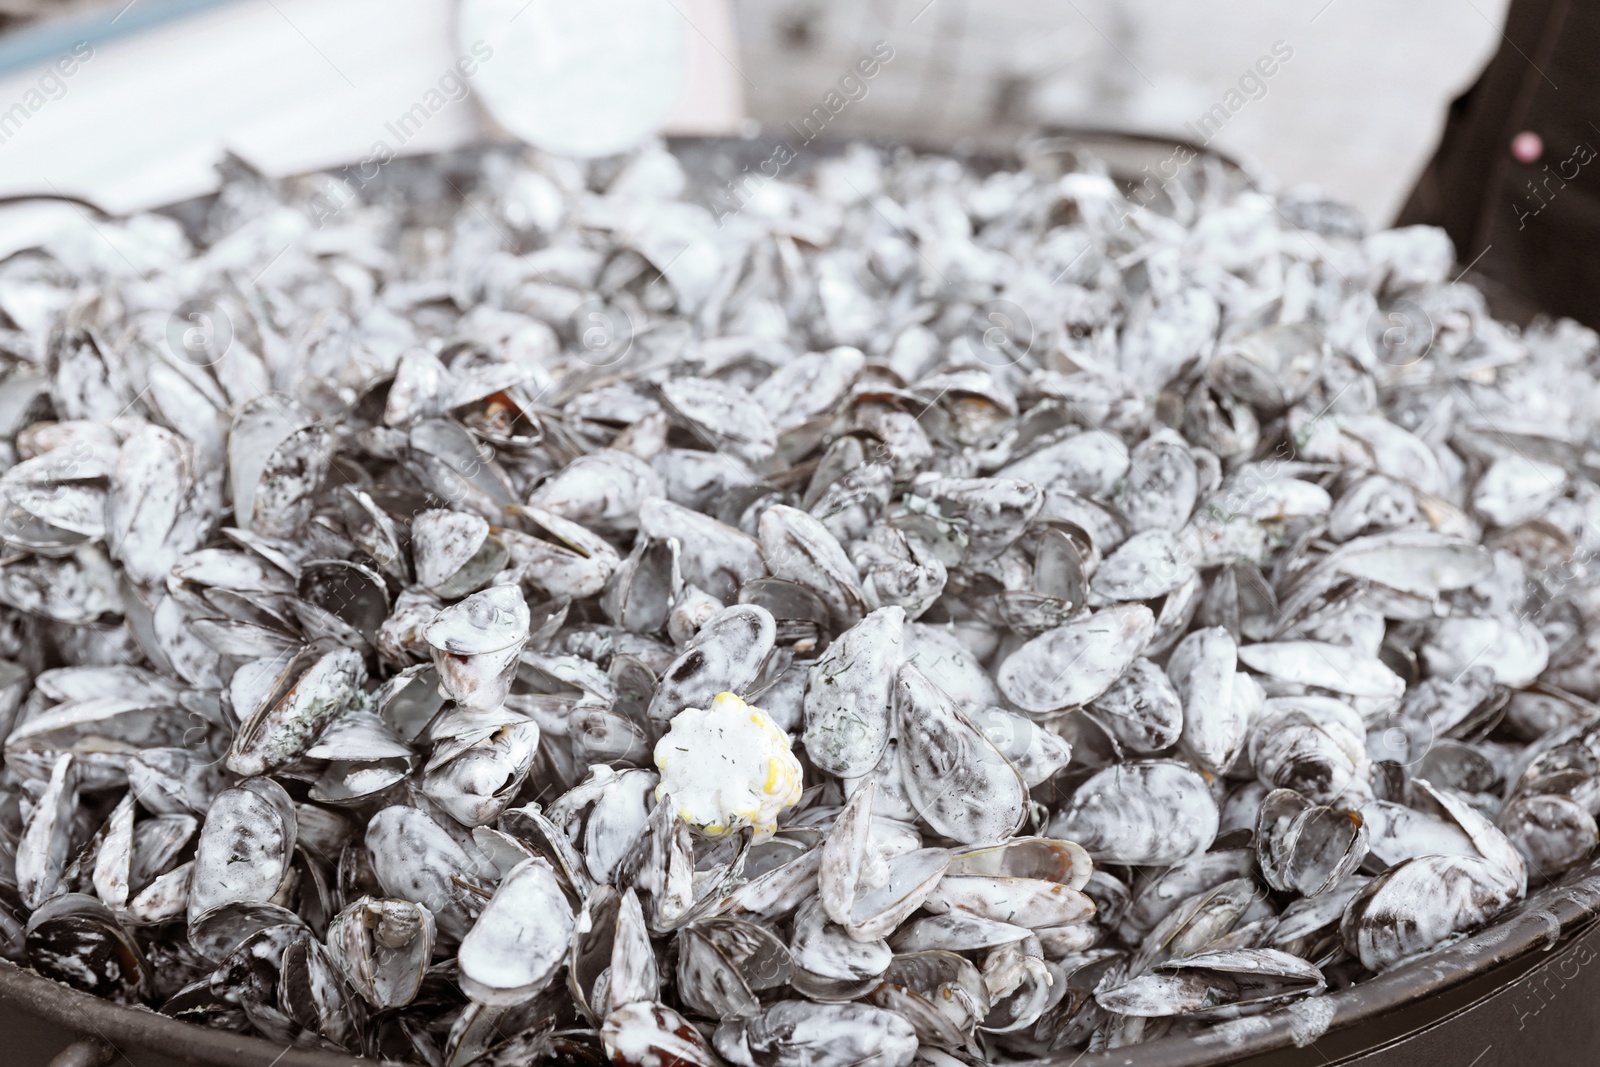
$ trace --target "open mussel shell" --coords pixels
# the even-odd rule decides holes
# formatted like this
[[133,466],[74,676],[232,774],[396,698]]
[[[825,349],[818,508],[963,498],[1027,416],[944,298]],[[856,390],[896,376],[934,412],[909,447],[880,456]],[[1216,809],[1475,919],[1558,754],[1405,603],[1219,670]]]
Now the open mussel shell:
[[150,880],[126,904],[126,919],[131,925],[159,925],[184,916],[195,867],[192,860],[180,864]]
[[862,594],[868,608],[875,611],[887,607],[900,607],[910,620],[922,616],[943,594],[949,579],[948,568],[934,553],[896,527],[881,523],[871,527],[864,538],[852,543],[852,559],[862,577]]
[[654,789],[660,778],[655,772],[636,768],[629,768],[616,773],[604,787],[584,823],[582,844],[587,870],[596,883],[611,881],[647,824],[654,801]]
[[310,798],[326,805],[358,805],[385,792],[404,781],[411,772],[411,761],[404,758],[387,758],[387,760],[330,760],[315,784],[310,787]]
[[683,927],[678,936],[677,988],[687,1008],[707,1018],[722,1019],[755,1015],[761,1010],[760,993],[785,985],[793,978],[793,965],[788,947],[765,927],[734,918],[708,918]]
[[1349,876],[1333,888],[1314,897],[1304,897],[1289,904],[1280,915],[1267,940],[1267,947],[1279,948],[1323,966],[1337,957],[1345,958],[1338,928],[1348,904],[1372,879],[1360,874]]
[[966,709],[969,720],[1017,770],[1030,790],[1047,782],[1072,761],[1072,748],[1070,742],[1047,723],[997,707],[978,707],[969,705]]
[[16,885],[24,905],[31,908],[39,907],[59,891],[71,851],[74,825],[78,802],[78,780],[72,753],[66,752],[57,757],[45,788],[23,826],[21,836],[15,845],[14,866]]
[[[1489,731],[1499,722],[1508,704],[1517,694],[1496,683],[1493,669],[1487,665],[1474,663],[1462,670],[1447,676],[1433,676],[1413,685],[1400,708],[1400,718],[1427,724],[1429,738],[1473,738]],[[1526,694],[1536,699],[1547,694]]]
[[513,585],[498,585],[474,594],[438,612],[423,634],[432,651],[442,691],[461,706],[477,710],[492,710],[504,704],[517,670],[518,657],[530,630],[531,612],[519,588]]
[[231,903],[284,903],[279,898],[289,887],[298,822],[292,801],[282,787],[270,778],[250,778],[217,796],[202,826],[197,848],[195,881],[189,895],[188,912],[191,922],[216,906]]
[[1043,505],[1044,493],[1039,485],[1018,479],[1001,477],[973,478],[940,477],[925,484],[918,490],[935,502],[943,516],[961,525],[968,545],[963,556],[964,562],[979,563],[994,559],[1021,536]]
[[1103,942],[1106,937],[1106,928],[1115,924],[1104,924],[1091,920],[1059,926],[1034,928],[1033,933],[1038,942],[1039,952],[1046,961],[1057,961],[1090,950]]
[[405,549],[403,532],[391,514],[379,505],[368,491],[349,485],[341,485],[333,496],[345,530],[354,545],[363,552],[382,573],[403,583],[411,578],[411,561]]
[[820,637],[829,630],[829,611],[827,606],[813,590],[800,583],[779,578],[759,578],[746,583],[740,588],[739,601],[766,609],[775,618],[777,643],[781,645],[800,645],[808,649],[815,647]]
[[41,974],[87,992],[122,1002],[136,1002],[147,996],[148,964],[134,939],[121,927],[112,911],[93,897],[71,893],[52,898],[30,914],[25,930],[25,949],[29,966]]
[[458,941],[472,925],[472,913],[465,895],[457,889],[456,878],[472,880],[481,876],[480,862],[448,831],[425,811],[401,803],[380,809],[369,822],[365,836],[365,847],[370,856],[372,874],[385,896],[398,898],[426,906],[434,915],[441,938]]
[[[1112,893],[1121,891],[1125,907],[1120,915],[1105,916],[1105,909],[1101,908],[1101,922],[1124,922],[1126,931],[1140,938],[1182,904],[1199,894],[1222,884],[1252,874],[1254,857],[1250,848],[1217,848],[1195,857],[1189,862],[1167,868],[1137,880],[1138,891],[1132,894],[1119,882],[1113,883]],[[1104,898],[1104,872],[1097,869],[1084,891],[1099,900]]]
[[531,999],[549,984],[563,960],[573,929],[572,911],[553,869],[543,859],[527,859],[504,878],[463,939],[458,954],[462,990],[473,1000],[487,1006],[513,1005]]
[[1132,900],[1130,889],[1124,880],[1102,868],[1096,868],[1080,890],[1096,903],[1096,923],[1108,929],[1115,927],[1129,910]]
[[606,985],[609,1000],[612,1005],[621,1005],[658,999],[661,989],[661,974],[637,893],[630,888],[621,893],[616,917],[610,964]]
[[1413,777],[1426,780],[1435,786],[1466,795],[1487,795],[1500,793],[1503,784],[1501,768],[1478,748],[1471,745],[1446,739],[1440,739],[1435,741],[1416,763],[1408,769]]
[[858,570],[834,534],[809,513],[783,504],[775,504],[762,511],[758,529],[767,569],[774,578],[790,580],[813,592],[826,606],[835,625],[846,629],[866,613]]
[[509,559],[509,553],[503,541],[490,535],[490,523],[481,516],[457,511],[430,508],[413,517],[410,526],[411,548],[418,583],[429,592],[443,599],[458,599],[480,589],[505,567]]
[[745,1065],[763,1064],[775,1067],[843,1067],[868,1062],[887,1067],[910,1067],[919,1046],[915,1028],[901,1016],[865,1003],[816,1003],[785,999],[769,1006],[757,1017],[726,1022],[715,1031],[716,1050],[731,1063]]
[[872,857],[869,852],[872,831],[871,812],[877,790],[875,778],[869,778],[849,799],[835,818],[832,829],[820,846],[821,858],[818,881],[822,905],[831,921],[842,924],[850,921],[855,900],[860,889],[866,866]]
[[600,608],[613,623],[631,632],[648,633],[661,629],[665,625],[671,606],[684,589],[678,541],[669,538],[657,540],[641,536],[636,539],[632,552],[617,566],[600,598]]
[[614,946],[617,918],[621,904],[621,897],[609,884],[595,885],[582,904],[576,920],[568,952],[566,981],[575,1003],[581,1012],[593,1022],[600,1023],[609,1012],[609,969]]
[[529,503],[560,517],[596,530],[620,532],[637,529],[639,505],[647,498],[665,496],[665,489],[660,476],[647,462],[627,452],[616,449],[601,449],[578,457],[564,468],[543,481],[529,498]]
[[255,1029],[276,1040],[291,1042],[298,1036],[299,1024],[287,1014],[278,1003],[283,961],[291,946],[311,940],[313,936],[303,927],[277,925],[263,928],[242,942],[224,958],[206,980],[212,997],[219,1001],[237,1006]]
[[1069,622],[1083,609],[1089,595],[1083,560],[1077,542],[1066,532],[1051,523],[1038,533],[1034,549],[1031,574],[1025,588],[1004,588],[975,601],[974,610],[987,621],[1028,636],[1035,636]]
[[1187,898],[1151,929],[1128,961],[1128,973],[1133,976],[1143,974],[1159,963],[1216,947],[1232,933],[1261,919],[1274,917],[1276,909],[1264,889],[1250,876],[1228,880]]
[[328,926],[327,941],[333,960],[356,991],[374,1008],[383,1010],[407,1005],[417,996],[433,954],[436,932],[434,917],[426,907],[410,901],[364,897],[343,908]]
[[720,611],[705,622],[688,642],[683,652],[666,670],[647,711],[651,720],[666,721],[687,707],[708,708],[716,695],[723,692],[744,692],[754,683],[775,642],[775,619],[769,611],[753,604],[741,604]]
[[[995,679],[1005,696],[1025,712],[1046,713],[1083,705],[1102,695],[1145,649],[1155,631],[1155,619],[1147,607],[1137,604],[1113,606],[1079,621],[1071,622],[1038,636],[1011,654],[999,668]],[[1072,670],[1062,670],[1060,664],[1074,663]]]
[[237,901],[219,904],[189,919],[187,934],[189,944],[204,959],[220,962],[260,931],[277,926],[305,929],[306,924],[299,914],[280,905],[264,902]]
[[766,570],[759,543],[754,537],[711,517],[661,498],[648,498],[641,504],[639,512],[640,533],[645,537],[662,543],[671,538],[678,546],[677,563],[684,581],[703,590],[724,604],[736,602],[738,588],[743,582],[764,576]]
[[1292,890],[1308,897],[1324,892],[1360,867],[1367,854],[1367,831],[1360,812],[1315,805],[1291,790],[1277,790],[1269,793],[1262,803],[1255,838],[1263,877],[1277,890]]
[[[132,796],[125,796],[111,812],[98,834],[98,846],[94,848],[94,860],[90,878],[96,896],[109,906],[120,907],[126,904],[135,877],[133,864],[134,802]],[[140,876],[141,883],[148,884],[149,876]],[[166,852],[158,845],[152,852]],[[192,836],[194,827],[192,818],[189,832]],[[157,862],[168,857],[160,856]]]
[[850,1000],[870,986],[868,981],[881,975],[893,956],[889,943],[882,940],[861,941],[854,938],[843,928],[829,921],[819,899],[813,898],[801,904],[794,918],[794,931],[788,948],[795,968],[791,981],[796,988],[819,1000]]
[[558,1041],[552,1027],[562,1016],[559,993],[553,988],[525,1003],[504,1007],[491,1007],[469,1001],[461,1010],[441,1043],[429,1042],[432,1051],[425,1058],[436,1058],[453,1065],[467,1064],[482,1059],[504,1056],[512,1063],[562,1063],[561,1054],[570,1053],[574,1063],[594,1063],[598,1050],[591,1044],[580,1041]]
[[954,701],[912,664],[902,665],[894,679],[895,721],[901,744],[898,754],[902,787],[921,820],[941,835],[968,845],[1003,840],[1018,831],[1027,814],[1028,791],[1018,771],[959,710]]
[[258,775],[277,770],[304,752],[323,728],[357,698],[367,673],[360,653],[350,648],[335,647],[319,642],[300,650],[257,696],[260,701],[251,707],[234,709],[243,718],[227,757],[227,769],[243,776]]
[[320,487],[332,456],[329,428],[315,423],[311,415],[290,396],[270,395],[248,401],[238,413],[228,436],[228,455],[235,515],[243,528],[268,537],[290,538],[308,521],[314,506],[313,493]]
[[1558,794],[1570,796],[1593,814],[1600,813],[1600,755],[1592,746],[1593,727],[1584,726],[1569,729],[1556,737],[1578,733],[1551,744],[1528,761],[1512,790],[1513,795],[1532,794]]
[[1107,1019],[1107,1013],[1095,1002],[1094,995],[1104,982],[1120,980],[1124,957],[1120,951],[1106,948],[1090,950],[1067,957],[1052,966],[1051,971],[1054,980],[1052,994],[1053,1003],[1041,1015],[1035,1025],[1031,1036],[1043,1046],[1037,1051],[1044,1052],[1083,1043],[1095,1029]]
[[1475,856],[1429,856],[1405,860],[1372,879],[1347,905],[1339,930],[1346,950],[1372,972],[1385,970],[1406,958],[1433,948],[1455,935],[1482,926],[1516,902],[1523,892],[1516,880],[1494,862]]
[[1177,761],[1141,761],[1117,765],[1099,772],[1077,788],[1065,809],[1053,818],[1047,829],[1051,836],[1077,842],[1099,862],[1167,866],[1183,861],[1208,847],[1217,834],[1220,814],[1208,784],[1195,769]]
[[1542,683],[1509,695],[1504,708],[1504,722],[1509,732],[1519,740],[1532,741],[1546,736],[1563,737],[1566,732],[1600,720],[1600,708],[1589,701],[1550,685]]
[[948,873],[952,876],[980,876],[1040,879],[1062,884],[1073,890],[1083,890],[1091,878],[1093,866],[1087,851],[1074,842],[1042,837],[1017,837],[999,846],[972,848],[958,852],[952,856]]
[[211,726],[203,716],[190,712],[171,694],[153,692],[134,696],[97,695],[67,700],[30,716],[17,725],[5,742],[5,763],[25,777],[46,781],[63,753],[72,753],[73,780],[79,787],[92,790],[118,786],[127,780],[128,766],[139,750],[196,744]]
[[1280,950],[1263,948],[1204,951],[1162,964],[1154,972],[1138,976],[1123,984],[1098,992],[1095,999],[1101,1007],[1116,1014],[1143,1017],[1207,1014],[1225,1016],[1245,1006],[1264,1006],[1322,992],[1327,982],[1318,967]]
[[1249,756],[1260,780],[1268,786],[1292,789],[1318,803],[1333,803],[1362,791],[1369,764],[1366,752],[1366,731],[1360,716],[1342,701],[1312,697],[1271,698],[1251,730]]
[[494,536],[505,545],[516,575],[549,598],[556,600],[580,600],[599,594],[622,561],[609,542],[593,531],[533,506],[514,506],[505,509],[505,525],[494,527]]
[[640,894],[645,915],[653,932],[664,933],[686,919],[695,903],[694,876],[694,844],[688,825],[676,815],[666,802],[658,800],[652,809],[644,830],[633,849],[619,865],[616,874],[616,885],[630,887]]
[[1267,414],[1278,412],[1302,399],[1318,380],[1329,357],[1329,346],[1321,328],[1312,322],[1274,325],[1235,337],[1221,346],[1207,367],[1206,376],[1215,387]]
[[1470,837],[1464,830],[1449,819],[1433,813],[1414,809],[1394,801],[1376,800],[1362,806],[1360,810],[1367,829],[1369,854],[1363,868],[1375,873],[1408,859],[1426,855],[1478,855]]
[[419,790],[462,826],[483,826],[493,821],[509,806],[532,767],[539,747],[540,731],[537,723],[505,708],[485,713],[458,707],[442,714],[422,736],[435,744],[423,769]]
[[851,905],[848,919],[843,925],[848,934],[857,940],[872,941],[886,937],[926,902],[943,877],[950,859],[948,850],[940,848],[923,848],[891,857],[885,863],[885,874],[880,883],[859,891]]
[[1166,673],[1149,659],[1141,657],[1132,661],[1119,678],[1103,693],[1091,702],[1085,712],[1125,749],[1135,753],[1154,753],[1168,748],[1177,742],[1184,728],[1184,711],[1182,699]]
[[[45,554],[58,554],[106,537],[116,556],[144,582],[158,581],[176,553],[164,537],[185,484],[193,482],[193,455],[184,439],[153,426],[145,426],[133,448],[118,449],[114,438],[91,442],[87,434],[70,443],[60,441],[0,473],[0,525],[11,543]],[[151,522],[148,530],[134,530],[136,503],[151,485],[169,480],[178,483],[161,522]],[[109,494],[104,486],[107,478],[112,480]],[[110,453],[115,452],[115,462],[107,462]]]
[[1435,814],[1459,827],[1470,841],[1474,852],[1499,869],[1515,887],[1515,896],[1520,897],[1525,893],[1527,884],[1527,866],[1521,854],[1505,834],[1486,815],[1457,794],[1435,787],[1425,780],[1417,779],[1410,784],[1409,797],[1414,809]]
[[413,423],[405,437],[409,447],[403,452],[403,461],[414,478],[439,499],[453,502],[492,520],[515,499],[504,469],[493,459],[486,459],[473,435],[456,422],[442,418],[429,418]]
[[303,938],[290,943],[284,950],[279,966],[277,1001],[279,1008],[288,1018],[308,1032],[317,1034],[340,1047],[350,1047],[356,1040],[359,1025],[365,1014],[361,1002],[353,997],[329,949],[313,938]]
[[952,1050],[964,1048],[971,1042],[974,1030],[988,1012],[989,996],[978,968],[962,956],[952,952],[930,951],[897,956],[885,972],[881,983],[865,998],[865,1002],[895,1013],[912,1024],[920,1044]]
[[404,668],[379,687],[373,695],[373,707],[386,725],[405,742],[413,741],[434,718],[446,700],[440,690],[437,673],[430,663],[413,663]]
[[768,919],[780,917],[792,911],[817,891],[822,850],[776,839],[752,847],[747,870],[750,880],[726,895],[717,905],[717,912],[734,915],[750,915]]
[[901,926],[890,939],[890,945],[898,954],[940,949],[961,952],[990,948],[1021,941],[1031,936],[1032,931],[1025,927],[984,917],[962,910],[952,909],[944,913],[914,918]]
[[316,741],[304,754],[307,759],[356,762],[375,762],[387,759],[407,759],[413,755],[412,750],[382,716],[375,712],[362,709],[354,709],[341,716],[320,733]]
[[389,591],[382,576],[365,565],[344,560],[314,560],[304,564],[297,582],[297,592],[301,600],[331,615],[370,644],[389,613],[390,605]]
[[[526,852],[544,859],[551,864],[575,902],[586,899],[596,884],[588,875],[585,856],[567,834],[539,809],[536,803],[525,807],[509,809],[498,821],[498,828],[514,845],[516,855]],[[628,861],[618,873],[617,884],[625,884],[623,874],[637,869],[650,870],[643,859],[635,851],[624,858]],[[645,828],[651,830],[662,825],[659,820]]]
[[770,458],[776,447],[776,433],[761,407],[753,402],[746,392],[734,385],[707,378],[677,377],[662,385],[663,405],[671,415],[685,424],[697,436],[708,443],[713,451],[724,451],[746,462],[759,464]]
[[1057,927],[1084,922],[1094,915],[1094,905],[1090,898],[1059,883],[1041,878],[1005,877],[988,875],[958,876],[947,873],[922,906],[931,913],[938,914],[955,909],[968,913],[1031,928]]
[[825,771],[843,778],[859,778],[873,771],[888,745],[891,724],[892,692],[905,641],[906,612],[895,606],[877,609],[839,636],[811,669],[804,704],[806,730],[802,739],[812,762]]
[[175,813],[146,818],[133,827],[129,848],[127,889],[135,897],[158,879],[171,872],[183,860],[198,832],[199,822],[195,817],[186,813]]
[[1049,1006],[1053,975],[1044,960],[1026,949],[1023,943],[1013,943],[992,948],[984,957],[982,974],[992,1002],[979,1028],[987,1033],[1004,1034],[1022,1031],[1033,1025]]
[[1526,861],[1529,871],[1542,879],[1551,879],[1580,862],[1593,851],[1600,838],[1594,814],[1571,797],[1558,794],[1527,794],[1511,799],[1499,813],[1496,822]]
[[718,1059],[709,1042],[678,1011],[657,1002],[636,1001],[620,1006],[609,1014],[600,1030],[600,1036],[611,1062],[619,1067],[652,1067],[656,1064],[681,1064],[685,1067],[719,1067]]

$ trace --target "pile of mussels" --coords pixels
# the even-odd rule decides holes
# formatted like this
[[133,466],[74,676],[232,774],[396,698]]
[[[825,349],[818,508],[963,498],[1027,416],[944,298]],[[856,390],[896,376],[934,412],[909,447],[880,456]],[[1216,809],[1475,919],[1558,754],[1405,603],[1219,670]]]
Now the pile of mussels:
[[1423,227],[1367,235],[1353,213],[1309,191],[1272,195],[1201,159],[1143,207],[1092,162],[1064,173],[1041,161],[988,174],[954,159],[853,149],[709,205],[665,147],[587,164],[513,151],[404,164],[364,189],[330,176],[272,183],[233,163],[219,196],[172,213],[100,222],[50,204],[0,263],[0,656],[0,955],[73,987],[199,1024],[418,1065],[593,1063],[835,1067],[974,1064],[1195,1033],[1344,987],[1482,927],[1592,852],[1600,803],[1600,454],[1596,335],[1570,322],[1506,327],[1456,274],[1445,235]]

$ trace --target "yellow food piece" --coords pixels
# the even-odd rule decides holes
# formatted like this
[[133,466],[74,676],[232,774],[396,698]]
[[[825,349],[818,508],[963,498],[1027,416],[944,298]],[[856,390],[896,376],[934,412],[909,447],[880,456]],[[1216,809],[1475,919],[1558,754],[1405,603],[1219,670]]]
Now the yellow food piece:
[[657,743],[654,756],[662,777],[655,796],[667,799],[680,818],[706,835],[718,836],[743,827],[753,828],[759,838],[773,833],[780,811],[798,802],[803,788],[801,766],[792,752],[790,738],[764,711],[746,703],[733,693],[720,693],[707,709],[687,708],[674,717],[667,734]]

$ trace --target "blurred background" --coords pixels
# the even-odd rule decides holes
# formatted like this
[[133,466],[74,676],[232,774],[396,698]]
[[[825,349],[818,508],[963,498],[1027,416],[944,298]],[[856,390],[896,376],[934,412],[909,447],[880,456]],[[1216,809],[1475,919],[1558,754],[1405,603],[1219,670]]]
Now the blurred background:
[[[1158,0],[642,0],[671,7],[685,56],[675,104],[657,124],[666,131],[773,137],[817,107],[878,41],[894,56],[829,123],[828,136],[868,135],[929,145],[1009,146],[1020,133],[1042,124],[1114,128],[1197,139],[1194,123],[1233,93],[1244,101],[1216,134],[1214,146],[1256,162],[1287,185],[1312,182],[1357,206],[1375,226],[1390,223],[1436,144],[1448,101],[1474,79],[1498,43],[1508,0],[1216,0],[1203,4]],[[0,195],[62,191],[119,212],[206,192],[214,160],[225,148],[270,173],[293,173],[362,159],[383,121],[406,111],[460,52],[457,6],[446,0],[0,0]],[[509,135],[479,105],[446,108],[397,151],[410,154]],[[38,111],[8,128],[4,116],[37,85],[40,69],[79,40],[89,40],[95,52]],[[597,17],[589,55],[637,32],[632,19]],[[502,8],[536,32],[550,5],[530,1]],[[533,58],[507,44],[497,56],[501,80]],[[1277,54],[1274,75],[1243,82],[1259,61]],[[551,103],[581,115],[588,102],[574,93]]]
[[1220,130],[1215,146],[1253,158],[1286,183],[1314,182],[1356,205],[1377,225],[1391,220],[1435,145],[1448,101],[1471,82],[1497,46],[1508,0],[1210,0],[933,0],[808,0],[784,5],[743,0],[734,6],[742,52],[761,85],[746,88],[750,113],[763,122],[786,118],[868,40],[889,39],[900,54],[873,90],[878,98],[841,116],[841,127],[938,143],[964,138],[1005,141],[1034,123],[1056,123],[1186,135],[1185,126],[1217,103],[1278,40],[1294,50],[1258,100],[1251,100]]

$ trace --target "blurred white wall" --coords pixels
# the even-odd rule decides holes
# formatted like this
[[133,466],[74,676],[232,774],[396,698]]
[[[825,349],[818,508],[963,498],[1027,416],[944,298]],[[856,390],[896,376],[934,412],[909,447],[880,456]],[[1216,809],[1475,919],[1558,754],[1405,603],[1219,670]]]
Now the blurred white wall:
[[[10,65],[0,54],[0,197],[59,194],[81,197],[112,213],[125,213],[203,194],[217,187],[216,163],[229,151],[271,176],[356,165],[362,175],[398,156],[441,151],[508,136],[478,105],[485,76],[504,85],[526,73],[543,86],[534,67],[543,57],[523,39],[496,47],[458,32],[456,0],[254,0],[181,6],[133,31],[137,16],[117,28],[123,14],[157,15],[160,0],[146,0],[138,10],[129,0],[103,2],[77,19],[40,19],[32,28],[38,48],[15,36],[4,42],[32,57]],[[662,127],[668,133],[731,135],[741,127],[740,79],[727,58],[739,53],[726,0],[639,0],[639,6],[661,5],[662,24],[683,37],[686,77]],[[525,15],[521,27],[546,31],[524,0],[501,0],[475,28],[491,36]],[[544,102],[548,108],[585,117],[583,93],[572,89]],[[0,0],[0,11],[37,12],[41,5]],[[617,27],[600,27],[615,42]]]
[[1287,184],[1314,183],[1359,206],[1375,225],[1390,221],[1435,145],[1447,103],[1474,79],[1498,43],[1507,0],[983,0],[735,0],[747,108],[770,131],[814,108],[876,40],[886,41],[896,52],[860,99],[842,110],[829,133],[874,133],[942,143],[964,138],[1004,145],[1034,121],[1177,133],[1214,105],[1280,40],[1294,53],[1249,101],[1230,117],[1214,141],[1222,149],[1250,155]]

